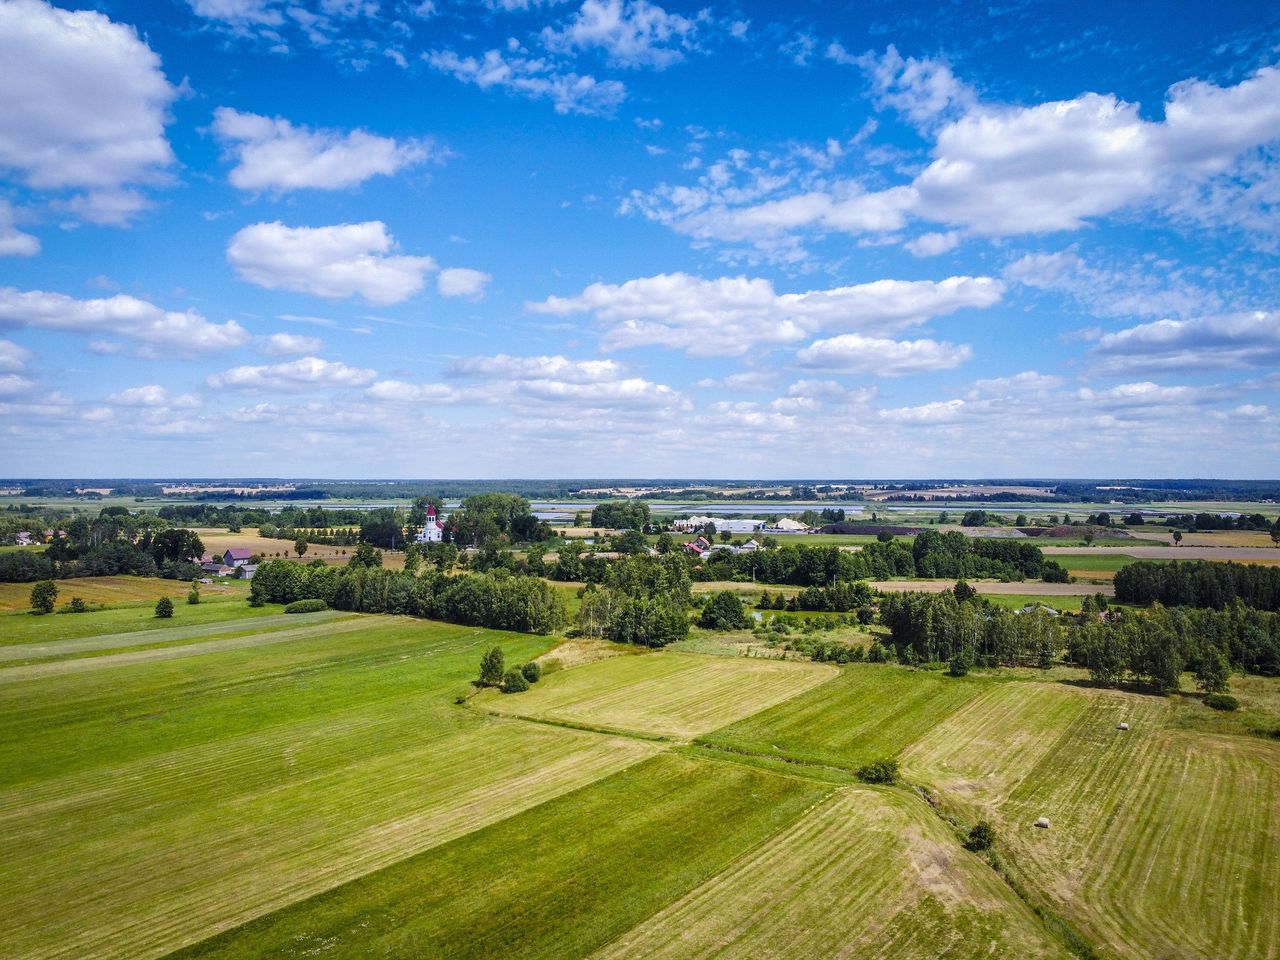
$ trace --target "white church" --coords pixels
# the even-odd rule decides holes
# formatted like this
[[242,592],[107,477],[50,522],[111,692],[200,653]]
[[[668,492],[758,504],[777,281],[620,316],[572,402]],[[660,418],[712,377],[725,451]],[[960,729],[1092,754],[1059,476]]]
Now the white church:
[[428,505],[426,521],[420,532],[414,537],[417,543],[435,543],[442,542],[444,529],[442,522],[438,518],[434,505]]

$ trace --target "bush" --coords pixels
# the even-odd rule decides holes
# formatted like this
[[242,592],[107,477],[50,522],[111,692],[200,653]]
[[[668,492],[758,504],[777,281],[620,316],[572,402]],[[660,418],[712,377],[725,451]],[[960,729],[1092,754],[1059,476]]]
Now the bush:
[[53,613],[58,593],[57,587],[52,580],[44,580],[35,584],[31,591],[30,602],[32,610],[38,613],[44,614]]
[[698,624],[705,629],[722,630],[748,629],[750,624],[739,598],[730,591],[720,591],[704,608]]
[[530,687],[529,681],[525,677],[521,670],[513,668],[504,675],[501,682],[501,689],[503,693],[512,694],[527,691]]
[[154,615],[158,618],[172,618],[174,613],[174,606],[172,600],[168,597],[162,597],[156,602]]
[[969,671],[969,665],[963,656],[957,654],[950,662],[948,674],[953,677],[963,677],[967,675]]
[[861,781],[871,784],[892,784],[897,781],[898,773],[898,764],[896,760],[889,758],[885,758],[865,765],[856,771],[856,775]]
[[296,614],[318,612],[328,609],[327,603],[321,599],[304,599],[290,603],[284,607],[285,614]]
[[964,845],[970,851],[979,852],[991,849],[995,840],[994,829],[985,821],[981,821],[970,830]]
[[536,683],[541,679],[542,671],[540,664],[533,661],[524,664],[520,669],[525,679],[531,684]]
[[77,596],[71,599],[68,605],[68,612],[73,613],[82,613],[87,612],[88,608],[84,600]]
[[187,597],[187,603],[190,605],[198,605],[201,601],[201,599],[198,584],[193,583]]
[[1216,693],[1207,695],[1204,699],[1205,705],[1215,710],[1231,712],[1239,709],[1239,701],[1235,697],[1228,694]]

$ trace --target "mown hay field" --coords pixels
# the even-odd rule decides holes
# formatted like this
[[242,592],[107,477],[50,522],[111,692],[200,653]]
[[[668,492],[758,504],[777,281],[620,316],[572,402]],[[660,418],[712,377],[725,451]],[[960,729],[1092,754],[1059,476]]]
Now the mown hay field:
[[[58,588],[57,606],[62,608],[75,596],[92,605],[153,601],[165,596],[184,603],[191,586],[189,582],[155,578],[124,576],[110,576],[67,579],[54,581]],[[0,610],[26,610],[30,608],[31,583],[0,583]],[[220,596],[246,596],[248,589],[248,583],[228,582],[201,586],[202,592],[209,598]]]
[[175,955],[174,959],[239,960],[267,957],[329,956],[347,958],[526,958],[530,960],[569,960],[586,956],[711,878],[785,828],[831,791],[828,785],[739,765],[664,753],[644,763],[491,826]]
[[1068,957],[1066,951],[1046,933],[1031,912],[983,861],[960,848],[952,834],[920,800],[894,791],[850,786],[836,792],[779,835],[594,955],[595,960],[705,960],[727,956],[782,960],[800,957],[847,956],[882,958]]
[[[189,637],[190,656],[175,656],[182,645],[44,663],[0,669],[0,829],[7,853],[0,863],[0,908],[7,920],[0,957],[153,957],[428,849],[642,760],[656,750],[650,743],[492,718],[451,705],[467,689],[483,648],[497,643],[514,658],[533,657],[551,644],[540,638],[387,617],[364,617],[312,623],[296,638],[255,646],[210,647],[207,637]],[[256,625],[227,620],[228,632]]]
[[476,700],[477,704],[490,711],[545,721],[673,739],[688,739],[801,694],[837,675],[834,667],[822,664],[749,658],[714,658],[693,654],[663,652],[637,656],[608,658],[550,675],[525,694],[510,697],[488,691]]
[[935,673],[907,670],[891,665],[858,664],[845,666],[831,680],[791,700],[701,737],[700,742],[721,748],[853,770],[874,760],[895,755],[981,692],[988,681],[977,677],[958,680]]
[[[1280,755],[1280,744],[1249,736],[1219,736],[1170,728],[1176,707],[1166,699],[1113,692],[1017,683],[996,685],[936,727],[903,755],[909,777],[930,783],[950,805],[994,821],[1018,876],[1095,943],[1125,957],[1280,958]],[[1033,825],[1042,815],[1051,821],[1048,831]]]

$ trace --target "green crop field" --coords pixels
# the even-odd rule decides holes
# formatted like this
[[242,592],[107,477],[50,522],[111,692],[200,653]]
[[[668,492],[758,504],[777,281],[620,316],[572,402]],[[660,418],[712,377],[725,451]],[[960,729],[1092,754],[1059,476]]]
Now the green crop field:
[[[1254,734],[1280,725],[1280,680],[1233,679],[1243,710],[1219,715],[1191,695],[1156,698],[1080,687],[1080,670],[1007,670],[958,678],[892,665],[833,665],[735,655],[731,636],[697,633],[678,653],[333,611],[294,616],[225,596],[156,620],[147,600],[77,615],[0,614],[0,909],[0,958],[580,957],[866,958],[1054,957],[1087,947],[1100,957],[1280,958],[1280,744]],[[512,664],[538,658],[549,670],[529,692],[507,695],[472,687],[482,652],[496,644]],[[977,818],[993,822],[1003,875],[959,842]],[[883,756],[899,759],[906,782],[894,788],[859,785],[852,771]]]
[[795,696],[835,676],[835,668],[821,664],[749,658],[713,658],[692,654],[668,652],[644,656],[611,658],[553,674],[529,692],[513,698],[487,692],[476,701],[486,709],[535,719],[677,739],[688,739]]

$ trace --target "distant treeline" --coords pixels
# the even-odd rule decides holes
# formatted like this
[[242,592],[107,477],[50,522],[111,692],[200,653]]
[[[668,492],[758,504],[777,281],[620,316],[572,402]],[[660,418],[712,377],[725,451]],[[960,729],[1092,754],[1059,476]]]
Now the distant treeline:
[[190,530],[135,523],[139,518],[108,516],[93,521],[81,516],[67,524],[66,536],[57,536],[44,551],[23,550],[0,553],[0,582],[30,582],[39,580],[118,575],[159,576],[172,579],[191,579],[200,576],[200,567],[192,561],[202,555],[203,545],[199,537]]
[[833,547],[790,545],[748,554],[715,553],[700,562],[702,568],[693,575],[698,580],[754,579],[762,583],[806,586],[867,579],[882,580],[898,577],[955,578],[992,578],[1013,581],[1042,578],[1065,583],[1068,574],[1056,561],[1046,560],[1038,546],[1018,541],[966,537],[961,533],[924,530],[908,545],[898,541],[869,543],[856,553]]
[[1141,561],[1130,564],[1117,572],[1114,579],[1116,600],[1137,604],[1161,603],[1166,606],[1184,606],[1222,610],[1238,600],[1247,606],[1266,611],[1280,611],[1280,568],[1227,562],[1196,560],[1164,563]]
[[307,566],[281,559],[261,563],[251,583],[251,602],[291,603],[298,600],[319,599],[334,609],[370,613],[404,614],[475,626],[541,634],[551,633],[563,625],[564,606],[552,587],[541,579],[512,575],[506,571],[449,576],[430,570],[421,575],[354,564],[341,568],[316,564]]

